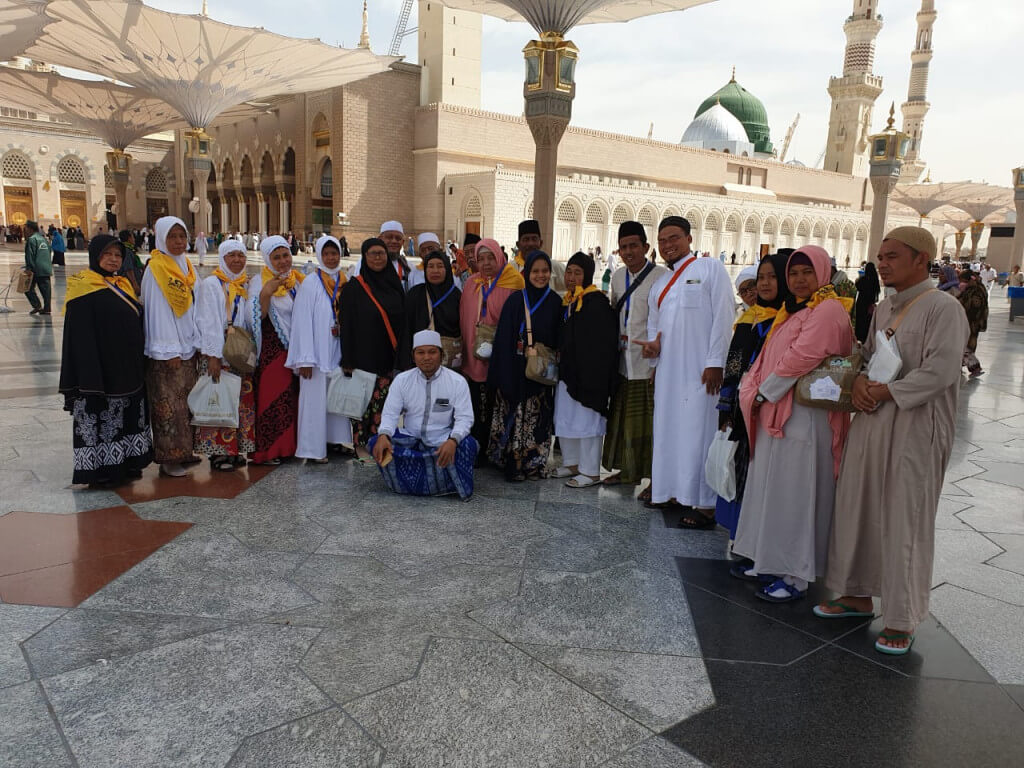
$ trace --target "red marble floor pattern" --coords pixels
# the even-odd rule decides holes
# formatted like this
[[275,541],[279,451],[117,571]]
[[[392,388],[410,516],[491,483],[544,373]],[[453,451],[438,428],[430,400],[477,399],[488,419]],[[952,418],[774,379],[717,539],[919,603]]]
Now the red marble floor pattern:
[[30,512],[11,512],[0,517],[0,599],[8,603],[63,607],[74,607],[107,584],[191,527],[191,523],[143,520],[126,505],[65,515]]
[[141,479],[113,489],[127,505],[182,496],[223,499],[232,499],[270,473],[275,467],[250,464],[230,472],[213,470],[207,458],[203,461],[186,467],[189,472],[187,477],[176,478],[159,475],[159,466],[153,463],[145,470]]

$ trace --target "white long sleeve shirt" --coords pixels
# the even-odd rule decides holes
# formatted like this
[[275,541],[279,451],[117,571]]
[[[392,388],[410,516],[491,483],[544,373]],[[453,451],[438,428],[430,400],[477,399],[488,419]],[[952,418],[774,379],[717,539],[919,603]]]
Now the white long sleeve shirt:
[[[226,303],[226,292],[222,283],[216,276],[211,275],[200,282],[198,287],[195,308],[196,313],[195,318],[199,342],[199,351],[204,355],[212,357],[222,357],[228,318]],[[234,316],[233,325],[251,332],[252,307],[251,309],[251,296],[247,299],[239,299],[237,311],[231,310]]]
[[399,418],[404,414],[403,433],[416,437],[428,446],[437,447],[450,438],[459,443],[469,434],[473,423],[473,412],[469,388],[465,378],[454,371],[442,366],[429,380],[416,368],[398,374],[392,383],[381,414],[381,421],[378,433],[393,437],[398,427]]
[[[145,356],[154,360],[168,360],[179,357],[185,361],[192,358],[200,344],[200,339],[195,320],[196,300],[180,318],[176,316],[161,291],[151,270],[146,270],[143,276],[141,287],[141,296],[144,306]],[[177,258],[180,264],[184,265],[185,255]]]
[[[639,340],[648,340],[649,297],[653,286],[663,274],[669,272],[665,266],[656,265],[632,293],[619,312],[619,332],[620,344],[619,373],[630,380],[642,380],[650,377],[650,366],[648,361],[642,357],[642,347],[632,342]],[[610,303],[614,307],[628,288],[650,263],[646,260],[643,267],[635,274],[623,266],[613,273],[610,286]]]
[[337,321],[332,304],[332,297],[328,295],[320,275],[317,271],[306,278],[298,289],[292,312],[291,331],[286,367],[296,371],[303,367],[316,368],[326,374],[337,368],[341,357],[340,339],[331,332]]

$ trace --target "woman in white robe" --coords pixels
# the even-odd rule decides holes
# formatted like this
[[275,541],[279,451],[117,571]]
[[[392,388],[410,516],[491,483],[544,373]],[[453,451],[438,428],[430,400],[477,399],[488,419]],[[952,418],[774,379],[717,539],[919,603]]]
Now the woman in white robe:
[[338,445],[352,442],[351,425],[347,417],[327,412],[328,374],[339,367],[341,350],[338,332],[337,308],[342,286],[347,280],[341,273],[341,245],[334,237],[324,235],[316,241],[316,257],[319,267],[301,286],[296,297],[292,317],[292,331],[286,366],[299,374],[298,430],[296,456],[320,464],[327,463],[327,444]]
[[230,239],[223,241],[218,248],[219,265],[213,274],[199,282],[196,299],[196,323],[200,346],[199,375],[209,374],[216,382],[222,369],[240,376],[242,381],[239,406],[239,424],[237,429],[218,427],[199,427],[195,428],[194,447],[195,453],[209,456],[212,468],[224,471],[231,471],[246,464],[246,455],[255,450],[255,392],[253,375],[232,370],[222,356],[228,325],[253,333],[253,296],[249,291],[249,280],[246,270],[246,253],[244,243]]

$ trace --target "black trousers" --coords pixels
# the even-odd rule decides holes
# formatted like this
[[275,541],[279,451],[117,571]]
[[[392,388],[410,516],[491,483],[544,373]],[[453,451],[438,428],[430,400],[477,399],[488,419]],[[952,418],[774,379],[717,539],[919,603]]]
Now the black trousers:
[[485,460],[487,446],[489,442],[492,416],[494,407],[494,394],[485,382],[477,382],[467,379],[470,391],[474,416],[474,423],[470,433],[481,447],[477,459],[478,464]]
[[[44,276],[34,275],[32,283],[25,295],[33,309],[40,310],[47,312],[51,312],[51,280],[50,276]],[[35,296],[37,288],[40,297]]]

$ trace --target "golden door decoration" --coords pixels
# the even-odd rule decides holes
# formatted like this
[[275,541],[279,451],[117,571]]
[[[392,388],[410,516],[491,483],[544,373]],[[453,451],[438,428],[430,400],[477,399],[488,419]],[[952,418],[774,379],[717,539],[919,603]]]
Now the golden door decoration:
[[27,221],[34,218],[33,213],[33,200],[31,188],[13,187],[4,187],[5,203],[5,219],[8,224],[22,226]]
[[62,190],[60,193],[61,221],[67,226],[78,227],[82,226],[87,217],[85,193],[83,192]]

